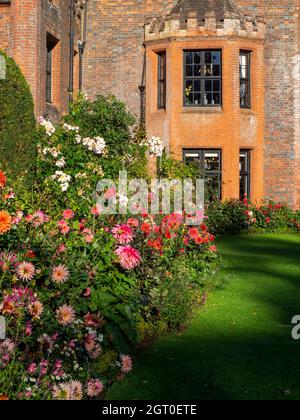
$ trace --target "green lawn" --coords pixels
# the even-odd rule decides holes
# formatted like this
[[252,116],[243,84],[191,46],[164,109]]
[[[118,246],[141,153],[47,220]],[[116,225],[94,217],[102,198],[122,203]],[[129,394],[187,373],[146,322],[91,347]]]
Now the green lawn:
[[300,399],[300,342],[293,341],[291,337],[291,320],[293,316],[300,313],[300,235],[256,235],[258,236],[228,237],[219,242],[219,249],[227,265],[222,269],[221,276],[226,280],[222,288],[212,293],[205,308],[184,334],[170,336],[160,340],[148,350],[141,354],[135,364],[135,369],[124,382],[115,384],[108,395],[108,399],[132,400],[151,399],[163,400],[172,399],[178,400],[241,399]]

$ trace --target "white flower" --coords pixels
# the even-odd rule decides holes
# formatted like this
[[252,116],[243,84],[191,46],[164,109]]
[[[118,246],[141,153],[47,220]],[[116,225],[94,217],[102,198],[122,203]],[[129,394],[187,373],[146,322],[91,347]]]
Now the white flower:
[[120,194],[117,195],[117,196],[119,200],[119,202],[121,206],[125,206],[127,205],[129,201],[128,197]]
[[61,184],[61,188],[62,192],[66,192],[67,191],[69,187],[69,183],[66,182],[66,183]]
[[38,118],[38,120],[39,124],[44,127],[45,130],[47,135],[50,137],[51,136],[55,133],[55,128],[51,122],[46,120],[42,117],[42,116]]
[[76,126],[73,126],[69,124],[66,123],[63,125],[63,129],[66,131],[72,132],[73,131],[77,133],[79,133],[79,130],[80,128]]
[[64,168],[66,164],[65,159],[66,158],[62,157],[56,162],[56,166],[59,168]]
[[152,136],[148,141],[146,140],[140,144],[142,145],[140,146],[147,146],[149,150],[149,152],[151,156],[162,157],[165,147],[163,144],[163,143],[159,137]]
[[93,152],[97,155],[102,155],[106,147],[106,144],[104,139],[100,137],[96,137],[95,139],[88,137],[82,139],[82,144],[88,148],[88,150]]
[[65,172],[60,171],[56,171],[54,175],[51,177],[52,179],[57,181],[60,185],[62,192],[66,192],[68,189],[70,184],[71,178],[71,176],[64,173]]
[[75,175],[75,178],[78,179],[84,179],[88,178],[88,175],[85,173],[79,173]]
[[51,154],[52,156],[52,157],[56,158],[58,157],[60,153],[57,149],[53,147],[54,148],[44,148],[42,151],[43,155]]
[[78,133],[75,137],[76,143],[79,144],[82,142],[82,139],[80,135]]
[[104,139],[99,137],[96,137],[95,140],[94,150],[93,150],[95,154],[99,155],[103,153],[106,147],[106,144]]

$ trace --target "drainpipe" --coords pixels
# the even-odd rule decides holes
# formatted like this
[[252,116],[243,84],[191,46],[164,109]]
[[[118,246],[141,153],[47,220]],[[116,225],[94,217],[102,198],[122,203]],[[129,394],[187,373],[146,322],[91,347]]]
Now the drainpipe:
[[70,104],[73,100],[74,84],[74,40],[75,36],[74,31],[74,25],[75,7],[74,0],[70,0],[70,44],[69,71],[69,100]]
[[86,0],[84,4],[84,13],[83,28],[82,41],[79,41],[78,45],[79,53],[79,91],[82,91],[83,87],[83,58],[84,50],[86,45],[87,33],[87,0]]

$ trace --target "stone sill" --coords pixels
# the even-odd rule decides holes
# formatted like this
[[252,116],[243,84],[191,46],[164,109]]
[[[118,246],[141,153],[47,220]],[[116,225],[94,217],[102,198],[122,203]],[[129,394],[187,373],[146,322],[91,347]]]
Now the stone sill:
[[182,114],[210,114],[214,115],[217,114],[217,115],[225,113],[224,112],[222,108],[222,107],[203,108],[191,107],[186,107],[182,108]]
[[256,114],[253,110],[252,108],[240,108],[240,112],[243,116],[243,114],[246,115],[256,115]]

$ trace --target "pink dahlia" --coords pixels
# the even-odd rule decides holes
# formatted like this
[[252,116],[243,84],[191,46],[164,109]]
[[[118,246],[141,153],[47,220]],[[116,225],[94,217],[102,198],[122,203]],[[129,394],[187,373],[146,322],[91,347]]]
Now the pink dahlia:
[[117,192],[115,188],[111,188],[107,190],[104,195],[104,198],[108,200],[109,199],[115,198],[117,194]]
[[73,307],[68,305],[64,305],[59,308],[58,308],[56,312],[58,323],[63,326],[66,326],[72,324],[75,320],[75,311]]
[[71,381],[73,382],[66,383],[62,383],[58,385],[55,385],[53,389],[53,398],[56,400],[82,400],[83,395],[82,384],[78,381]]
[[95,397],[99,396],[103,391],[104,390],[104,386],[102,382],[99,380],[90,380],[87,384],[87,395],[92,398]]
[[35,268],[32,263],[24,262],[20,264],[19,265],[16,271],[17,277],[21,280],[26,282],[30,281],[34,278],[35,272]]
[[69,209],[68,209],[64,211],[63,214],[63,218],[67,220],[70,220],[74,218],[75,214],[73,210]]
[[33,218],[31,222],[32,223],[34,227],[38,227],[44,224],[45,223],[47,223],[50,219],[43,211],[39,210],[33,214]]
[[134,218],[130,218],[129,220],[128,218],[127,225],[133,227],[137,227],[139,226],[139,222],[138,220]]
[[62,221],[59,221],[57,225],[58,225],[58,229],[59,228],[61,233],[65,235],[69,233],[70,229],[69,225],[68,224],[65,220],[60,220]]
[[68,268],[64,265],[61,264],[53,269],[51,279],[52,277],[52,281],[58,284],[61,284],[67,282],[68,278],[69,280],[70,274]]
[[121,371],[124,373],[129,373],[132,369],[132,358],[128,355],[121,355]]
[[123,245],[131,243],[134,237],[133,231],[131,227],[125,224],[121,225],[119,225],[115,226],[112,230],[113,237],[118,241],[118,243]]
[[37,301],[28,306],[29,313],[33,318],[35,320],[39,320],[44,310],[43,304],[41,302]]
[[101,212],[101,207],[97,205],[93,207],[92,207],[90,211],[92,215],[96,216],[100,216]]
[[133,269],[139,265],[141,261],[141,256],[138,250],[130,246],[122,246],[124,247],[119,247],[115,252],[118,257],[119,257],[119,261],[121,265],[124,269],[129,270]]

